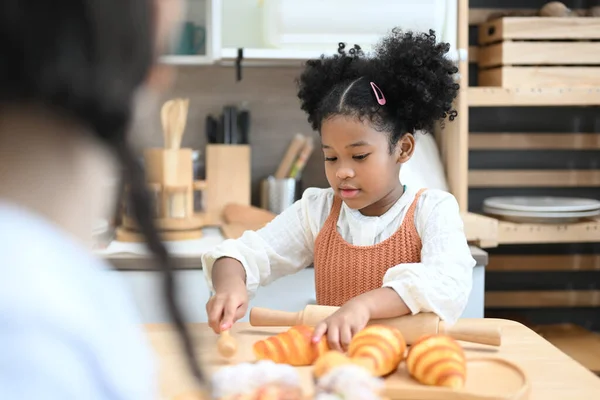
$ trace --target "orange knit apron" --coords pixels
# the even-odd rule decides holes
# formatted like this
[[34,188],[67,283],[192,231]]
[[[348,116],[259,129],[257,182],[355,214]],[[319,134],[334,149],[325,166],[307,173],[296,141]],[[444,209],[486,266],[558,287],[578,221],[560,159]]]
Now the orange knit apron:
[[341,198],[335,196],[330,213],[315,241],[314,260],[316,295],[317,305],[340,306],[352,298],[364,293],[381,287],[383,283],[383,277],[388,269],[402,263],[418,263],[421,259],[422,244],[414,223],[414,215],[416,206],[421,195],[425,189],[421,189],[410,206],[400,227],[393,235],[379,243],[368,246],[357,246],[346,242],[338,232],[336,227],[342,204]]

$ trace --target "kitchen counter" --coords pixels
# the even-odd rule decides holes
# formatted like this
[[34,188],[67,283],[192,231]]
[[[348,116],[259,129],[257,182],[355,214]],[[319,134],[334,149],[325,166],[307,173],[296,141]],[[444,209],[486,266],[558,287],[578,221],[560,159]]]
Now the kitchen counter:
[[[494,319],[475,319],[471,322],[478,325],[493,324],[500,324],[502,328],[502,346],[498,348],[461,342],[465,349],[467,358],[478,357],[501,357],[516,364],[522,368],[531,382],[531,392],[528,400],[590,400],[597,399],[600,393],[600,379],[588,370],[530,329],[514,321]],[[146,325],[146,330],[157,355],[160,369],[159,381],[164,399],[170,399],[193,388],[194,382],[188,373],[179,349],[179,344],[174,329],[169,325]],[[216,343],[217,337],[206,324],[195,324],[191,326],[196,343],[195,347],[209,375],[216,370],[229,363],[219,357],[216,351]],[[236,363],[253,361],[251,345],[256,341],[277,333],[288,328],[255,328],[246,323],[237,323],[232,330],[232,335],[238,339],[238,352],[231,362]],[[301,375],[305,391],[310,394],[313,387],[310,367],[298,368]]]
[[[169,321],[164,308],[164,296],[162,286],[162,274],[155,268],[148,252],[143,244],[112,242],[106,250],[95,252],[114,266],[115,271],[126,283],[138,308],[143,323],[161,323]],[[167,243],[172,252],[177,270],[175,274],[178,284],[178,297],[189,321],[202,323],[208,320],[205,305],[211,294],[201,269],[200,257],[202,253],[221,243],[224,239],[218,228],[206,229],[204,237],[198,240]],[[268,285],[260,287],[255,297],[250,300],[250,307],[275,307],[284,311],[290,311],[301,309],[308,304],[315,304],[316,300],[314,284],[314,269],[309,267],[295,274],[283,277]],[[476,247],[471,247],[472,256],[477,260],[477,265],[473,270],[473,287],[462,317],[469,318],[480,318],[484,316],[485,276],[485,268],[488,256],[486,252]],[[247,315],[241,321],[247,321]]]
[[[203,229],[204,237],[196,240],[166,243],[173,257],[177,269],[187,270],[190,269],[201,269],[200,257],[204,253],[225,240],[219,228],[207,228]],[[128,243],[112,241],[106,249],[94,251],[96,254],[111,263],[115,269],[126,271],[150,271],[156,269],[152,267],[150,254],[143,244],[139,243]],[[474,246],[470,246],[471,252],[478,265],[487,265],[488,261],[488,254],[483,250]]]

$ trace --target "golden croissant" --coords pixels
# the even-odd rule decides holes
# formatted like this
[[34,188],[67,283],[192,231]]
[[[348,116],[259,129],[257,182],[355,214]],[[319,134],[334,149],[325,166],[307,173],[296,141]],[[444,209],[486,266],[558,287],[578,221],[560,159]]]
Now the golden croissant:
[[403,336],[399,330],[390,326],[378,325],[369,325],[354,336],[349,345],[348,354],[355,364],[359,364],[368,368],[374,376],[385,376],[395,371],[404,357],[406,346],[406,342]]
[[257,341],[253,346],[254,354],[257,360],[270,360],[276,363],[287,364],[294,366],[305,366],[312,365],[319,356],[329,350],[325,335],[318,343],[312,343],[312,336],[314,328],[302,325],[292,327],[288,330],[263,340]]
[[466,379],[466,359],[462,348],[455,340],[448,336],[442,335],[429,335],[421,338],[414,343],[409,350],[406,362],[407,368],[412,377],[422,384],[436,386],[440,386],[458,389],[463,387]]
[[314,364],[313,374],[317,379],[325,375],[334,368],[343,365],[352,364],[355,362],[349,357],[344,353],[334,350],[329,350],[323,354],[318,357]]

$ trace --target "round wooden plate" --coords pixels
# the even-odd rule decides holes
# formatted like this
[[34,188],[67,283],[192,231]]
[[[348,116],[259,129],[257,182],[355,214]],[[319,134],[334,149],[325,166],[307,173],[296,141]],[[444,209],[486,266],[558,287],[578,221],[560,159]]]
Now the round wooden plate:
[[530,392],[530,383],[524,371],[516,365],[506,360],[498,358],[474,358],[467,360],[467,380],[463,389],[457,390],[420,384],[409,376],[405,368],[401,368],[393,375],[386,379],[386,385],[384,396],[392,400],[399,399],[424,400],[525,400],[529,398]]

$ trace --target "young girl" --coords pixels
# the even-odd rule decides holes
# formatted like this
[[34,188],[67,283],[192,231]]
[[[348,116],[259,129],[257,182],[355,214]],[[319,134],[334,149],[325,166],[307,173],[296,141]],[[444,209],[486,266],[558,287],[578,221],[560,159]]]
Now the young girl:
[[457,115],[451,106],[459,88],[452,77],[458,70],[445,56],[449,48],[447,44],[437,43],[433,32],[419,34],[394,30],[376,47],[373,58],[364,57],[358,45],[348,51],[340,44],[339,55],[309,61],[299,80],[299,98],[312,126],[321,136],[327,179],[331,187],[326,189],[309,188],[300,199],[261,230],[245,232],[239,240],[227,240],[203,257],[203,268],[214,295],[207,304],[210,325],[217,332],[227,329],[247,312],[248,294],[253,295],[260,285],[265,285],[282,276],[295,273],[314,263],[317,304],[342,307],[315,328],[314,341],[326,334],[331,348],[344,350],[353,335],[371,320],[432,311],[449,323],[456,321],[465,307],[471,290],[474,261],[469,251],[457,202],[451,194],[438,190],[421,190],[403,186],[399,178],[400,168],[412,155],[415,148],[414,133],[420,130],[431,131],[436,122]]

